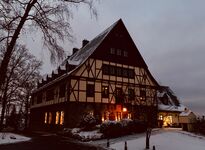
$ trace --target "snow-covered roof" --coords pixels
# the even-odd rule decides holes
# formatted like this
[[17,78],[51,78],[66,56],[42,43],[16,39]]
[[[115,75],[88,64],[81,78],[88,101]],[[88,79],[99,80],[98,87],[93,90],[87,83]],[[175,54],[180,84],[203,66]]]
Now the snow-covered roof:
[[178,115],[181,116],[188,116],[192,113],[194,113],[190,110],[182,112]]
[[96,49],[101,43],[104,39],[110,32],[120,20],[119,20],[113,24],[101,33],[87,44],[85,46],[78,50],[78,51],[68,58],[68,60],[67,60],[69,64],[74,65],[79,65],[85,61]]
[[161,86],[159,91],[157,92],[158,104],[158,109],[162,111],[167,111],[182,112],[184,111],[186,107],[180,103],[176,95],[175,94],[169,87],[165,86]]
[[168,105],[158,104],[158,109],[164,111],[170,111],[179,112],[183,112],[184,111],[186,107],[185,106],[181,104],[178,106],[172,105]]

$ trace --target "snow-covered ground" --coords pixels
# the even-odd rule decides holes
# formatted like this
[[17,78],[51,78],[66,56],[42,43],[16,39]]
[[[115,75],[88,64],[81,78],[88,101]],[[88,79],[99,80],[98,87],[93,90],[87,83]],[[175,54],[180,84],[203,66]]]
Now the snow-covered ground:
[[[159,132],[159,134],[155,134],[151,136],[150,141],[150,148],[151,150],[154,144],[156,149],[157,150],[204,150],[205,148],[205,137],[191,133],[174,129],[170,130],[169,128],[168,130],[164,130]],[[129,140],[127,140],[127,144],[128,150],[144,150],[145,148],[145,137],[138,137],[140,138]],[[109,146],[113,149],[120,150],[124,150],[125,140],[124,138],[124,141],[117,142]]]
[[0,133],[0,144],[7,144],[19,142],[29,141],[31,138],[30,138],[16,134],[12,133]]

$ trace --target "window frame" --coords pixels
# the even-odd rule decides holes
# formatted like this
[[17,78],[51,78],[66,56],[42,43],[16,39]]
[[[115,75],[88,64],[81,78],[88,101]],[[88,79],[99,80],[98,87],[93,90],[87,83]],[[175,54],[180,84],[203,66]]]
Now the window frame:
[[86,97],[94,97],[95,95],[95,84],[89,84],[89,82],[86,86]]
[[[102,86],[102,93],[101,94],[102,98],[109,98],[109,86]],[[106,91],[107,91],[107,92],[106,93]]]

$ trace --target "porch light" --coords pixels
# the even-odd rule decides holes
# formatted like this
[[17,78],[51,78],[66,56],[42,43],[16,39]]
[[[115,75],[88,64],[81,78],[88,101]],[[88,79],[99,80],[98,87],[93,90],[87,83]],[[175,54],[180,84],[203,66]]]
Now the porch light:
[[105,121],[103,116],[101,120],[102,120],[103,123]]
[[127,108],[123,107],[123,112],[127,112]]

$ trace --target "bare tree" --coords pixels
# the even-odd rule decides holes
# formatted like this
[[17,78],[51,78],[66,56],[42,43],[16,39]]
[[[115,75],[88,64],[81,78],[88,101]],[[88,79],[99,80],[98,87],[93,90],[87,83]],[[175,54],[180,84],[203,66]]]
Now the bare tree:
[[[31,55],[25,47],[26,46],[16,46],[12,54],[7,73],[5,83],[1,91],[2,91],[1,97],[2,107],[1,117],[0,124],[1,128],[3,126],[3,122],[5,114],[6,107],[9,106],[10,103],[17,104],[17,101],[20,105],[21,109],[22,110],[24,106],[26,113],[28,113],[28,108],[26,107],[29,107],[28,102],[28,98],[30,95],[31,91],[35,88],[36,84],[36,80],[39,78],[40,74],[39,70],[41,66],[41,62],[37,60],[36,59],[33,55]],[[1,53],[4,54],[4,52]]]
[[96,11],[93,7],[93,0],[1,0],[0,3],[0,44],[6,43],[6,49],[5,54],[1,62],[0,67],[0,91],[4,85],[9,62],[11,58],[12,52],[16,44],[17,40],[20,35],[21,31],[26,29],[26,26],[29,25],[41,31],[43,36],[44,44],[48,49],[50,51],[51,61],[55,63],[56,59],[62,59],[64,52],[63,48],[60,45],[59,41],[63,41],[66,39],[70,41],[72,40],[71,27],[69,21],[70,18],[72,18],[72,6],[77,6],[81,3],[86,4],[91,10],[92,14],[96,15]]

